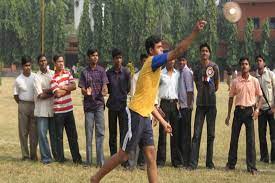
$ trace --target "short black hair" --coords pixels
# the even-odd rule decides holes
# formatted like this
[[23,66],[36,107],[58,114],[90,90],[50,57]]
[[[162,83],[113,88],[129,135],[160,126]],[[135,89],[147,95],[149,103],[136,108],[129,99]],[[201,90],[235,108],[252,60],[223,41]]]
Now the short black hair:
[[38,55],[37,60],[38,64],[40,60],[43,56],[44,57],[46,58],[45,54],[41,54],[39,55]]
[[256,62],[258,58],[261,58],[265,63],[265,61],[264,57],[260,54],[255,57]]
[[205,47],[209,50],[210,54],[211,53],[211,49],[209,45],[206,43],[202,43],[204,44],[201,44],[199,48],[200,50]]
[[149,37],[148,37],[145,42],[145,46],[147,54],[151,53],[150,52],[150,48],[154,49],[155,45],[156,44],[162,41],[161,37],[157,35],[153,35]]
[[140,55],[140,59],[142,62],[142,60],[147,58],[148,57],[146,53],[145,55],[144,53]]
[[187,57],[187,53],[185,51],[184,53],[180,55],[177,59],[178,61],[182,60],[186,60],[187,62],[187,58],[185,57]]
[[112,51],[112,58],[115,58],[117,56],[122,56],[123,54],[121,50],[117,48],[113,48]]
[[244,56],[245,57],[241,57],[239,61],[239,65],[241,65],[243,61],[247,60],[250,66],[250,62],[248,57]]
[[92,49],[88,49],[87,54],[88,57],[93,54],[95,53],[99,53],[98,50],[99,49],[94,48]]
[[27,63],[32,63],[32,61],[31,57],[26,55],[27,56],[22,56],[21,60],[21,64],[22,66],[26,64]]
[[57,54],[53,56],[53,61],[55,62],[59,59],[57,58],[63,57],[63,58],[65,57],[61,54]]

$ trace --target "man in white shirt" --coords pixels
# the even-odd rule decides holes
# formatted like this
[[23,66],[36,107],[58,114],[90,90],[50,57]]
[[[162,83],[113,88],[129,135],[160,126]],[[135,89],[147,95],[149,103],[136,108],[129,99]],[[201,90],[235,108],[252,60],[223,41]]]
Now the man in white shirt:
[[[179,116],[178,105],[178,88],[179,72],[174,68],[175,60],[167,62],[166,66],[161,72],[159,91],[160,107],[165,114],[165,120],[171,124],[173,131],[173,135],[170,139],[171,157],[171,161],[173,166],[177,168],[183,165],[182,163],[180,155],[177,144],[178,114]],[[157,160],[157,165],[160,167],[164,166],[166,161],[166,134],[164,128],[159,124],[159,137],[158,141]]]
[[[269,163],[270,160],[272,164],[275,164],[275,123],[274,114],[271,109],[275,102],[274,97],[275,99],[275,75],[266,65],[264,57],[260,55],[258,55],[255,60],[257,65],[256,76],[260,84],[261,89],[263,94],[263,104],[260,110],[260,113],[258,119],[258,131],[259,135],[260,153],[260,161],[264,162],[265,163]],[[269,155],[267,141],[266,139],[267,125],[269,125],[270,135],[271,151]]]
[[[34,84],[35,74],[31,72],[31,58],[27,56],[22,57],[21,62],[23,68],[23,72],[16,78],[14,86],[14,98],[18,106],[19,133],[20,144],[21,148],[22,156],[22,160],[26,160],[29,159],[33,160],[37,160],[37,145],[38,143],[37,138],[37,134],[36,125],[34,117]],[[28,137],[30,144],[30,149],[29,151],[28,144]]]
[[45,55],[40,54],[37,59],[40,70],[36,74],[34,85],[35,96],[34,99],[35,103],[34,116],[36,117],[38,136],[39,147],[41,156],[41,160],[43,164],[48,164],[52,162],[52,158],[47,137],[47,133],[49,130],[51,146],[53,156],[56,160],[56,143],[55,124],[53,118],[53,95],[50,89],[50,85],[52,78],[54,74],[54,71],[48,69],[48,63]]

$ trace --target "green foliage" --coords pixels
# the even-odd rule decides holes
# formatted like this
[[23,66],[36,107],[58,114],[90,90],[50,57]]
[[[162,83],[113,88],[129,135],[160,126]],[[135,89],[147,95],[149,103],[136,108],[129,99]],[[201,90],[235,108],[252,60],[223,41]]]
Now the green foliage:
[[182,1],[180,0],[173,0],[172,3],[173,4],[171,14],[171,23],[170,27],[172,39],[173,41],[172,40],[173,45],[177,44],[183,37],[184,36],[186,36],[186,32],[188,31],[188,15],[186,10],[182,5]]
[[66,16],[65,11],[66,6],[63,0],[59,0],[53,1],[55,0],[51,0],[46,4],[45,13],[45,51],[46,55],[50,58],[52,58],[55,53],[64,53],[65,45],[65,14]]
[[102,23],[101,38],[100,49],[100,53],[103,53],[101,57],[102,60],[106,62],[110,61],[110,50],[112,47],[112,25],[111,8],[111,0],[103,0],[104,6],[104,18],[102,15]]
[[264,57],[266,61],[267,64],[270,63],[271,57],[270,58],[271,53],[270,52],[270,28],[269,21],[268,19],[264,22],[263,26],[262,37],[260,48],[260,52]]
[[[218,40],[217,27],[217,8],[215,2],[215,0],[208,0],[206,4],[207,9],[205,10],[206,12],[206,21],[208,22],[206,28],[206,29],[203,34],[204,36],[204,42],[207,42],[210,46],[212,53],[216,53],[217,49]],[[216,54],[212,54],[211,56],[212,60],[215,60],[216,58]]]
[[131,62],[129,62],[126,66],[129,70],[131,74],[132,77],[135,73],[135,68],[133,63]]
[[[205,4],[204,0],[195,0],[190,3],[190,7],[191,11],[189,11],[189,20],[188,22],[189,28],[187,31],[188,33],[191,32],[194,26],[195,22],[201,19],[205,19]],[[194,62],[193,63],[198,61],[199,57],[199,46],[205,39],[205,34],[203,33],[201,33],[198,38],[194,41],[188,50],[187,57],[190,63]]]
[[245,55],[249,57],[250,60],[253,60],[255,55],[255,46],[256,48],[255,43],[253,38],[253,34],[254,26],[253,22],[250,18],[247,22],[245,29],[244,40],[244,51]]
[[91,29],[91,22],[89,14],[89,0],[85,0],[84,3],[83,11],[80,22],[78,30],[78,36],[79,44],[78,48],[79,52],[79,58],[81,61],[81,65],[85,65],[85,63],[86,53],[88,49],[93,47],[93,33]]
[[[29,55],[35,58],[40,52],[40,22],[40,0],[10,0],[8,1],[0,1],[0,42],[2,43],[0,47],[0,54],[2,57],[5,64],[9,65],[12,63],[18,63],[22,55]],[[46,54],[51,57],[54,52],[59,52],[63,53],[65,45],[65,11],[72,11],[65,8],[67,7],[64,2],[69,0],[47,0],[45,10],[45,46]]]
[[[84,8],[79,27],[77,31],[79,43],[79,59],[82,65],[85,63],[86,52],[88,48],[98,48],[100,53],[100,59],[105,62],[110,61],[110,50],[115,47],[119,48],[123,51],[125,63],[132,61],[136,64],[141,53],[145,53],[144,43],[147,37],[153,34],[157,34],[170,43],[175,47],[177,43],[191,32],[196,21],[200,19],[205,19],[208,23],[203,31],[193,43],[187,53],[189,62],[196,62],[199,58],[199,45],[204,42],[208,43],[212,50],[212,60],[215,60],[218,42],[225,42],[227,46],[228,51],[226,59],[228,64],[234,64],[239,56],[239,45],[243,45],[243,50],[242,54],[247,54],[250,58],[254,58],[255,48],[255,44],[252,38],[253,27],[253,23],[248,23],[246,27],[244,43],[239,44],[237,38],[236,27],[224,20],[222,12],[222,5],[229,0],[220,0],[220,6],[216,7],[215,0],[184,0],[137,0],[85,0]],[[18,62],[23,54],[31,55],[33,58],[40,53],[40,0],[10,0],[8,1],[0,1],[0,55],[6,65]],[[70,0],[45,0],[46,5],[45,10],[45,51],[49,59],[57,52],[64,53],[66,36],[77,32],[73,27],[73,13],[74,1]],[[262,41],[260,47],[260,53],[265,56],[268,61],[271,60],[270,52],[271,44],[269,36],[269,28],[266,22],[262,36]],[[91,27],[90,13],[92,13],[94,21],[94,27]],[[104,16],[101,12],[104,3]]]
[[237,28],[235,24],[227,23],[227,33],[226,40],[225,40],[227,44],[227,60],[226,60],[228,65],[234,65],[238,63],[238,59],[239,55],[238,56],[239,49],[237,35]]

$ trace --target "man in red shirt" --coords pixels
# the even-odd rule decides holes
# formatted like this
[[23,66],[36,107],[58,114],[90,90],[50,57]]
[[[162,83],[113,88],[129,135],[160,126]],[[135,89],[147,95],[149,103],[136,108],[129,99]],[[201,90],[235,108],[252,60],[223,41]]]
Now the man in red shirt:
[[51,89],[54,95],[54,107],[53,105],[54,112],[54,116],[56,125],[57,137],[56,149],[57,153],[57,162],[65,162],[63,143],[63,130],[65,126],[65,128],[69,143],[71,153],[74,163],[81,163],[82,159],[79,152],[78,139],[73,111],[71,92],[76,89],[76,85],[73,77],[70,72],[64,69],[64,57],[61,55],[55,55],[53,58],[56,69],[53,77],[51,83]]

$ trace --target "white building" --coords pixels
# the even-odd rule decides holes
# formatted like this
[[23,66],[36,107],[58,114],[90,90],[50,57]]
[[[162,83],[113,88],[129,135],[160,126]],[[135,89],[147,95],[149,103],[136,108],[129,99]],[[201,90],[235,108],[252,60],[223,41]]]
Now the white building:
[[[77,31],[80,21],[83,10],[84,0],[74,0],[74,26]],[[90,12],[91,26],[91,27],[93,31],[94,24],[94,20],[92,14],[93,0],[90,0],[90,10],[89,14]]]

